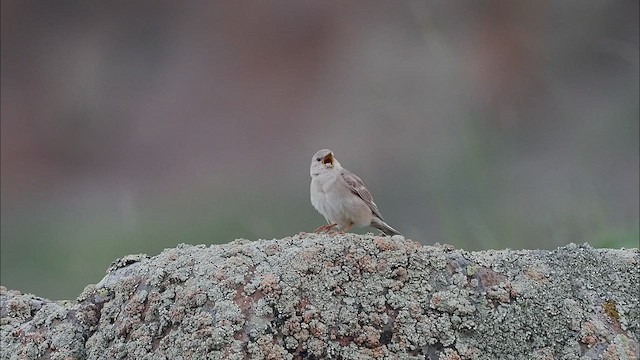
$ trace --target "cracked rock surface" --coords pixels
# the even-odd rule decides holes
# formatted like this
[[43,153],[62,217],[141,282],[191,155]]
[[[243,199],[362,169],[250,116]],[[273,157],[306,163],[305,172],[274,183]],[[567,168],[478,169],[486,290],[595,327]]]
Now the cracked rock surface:
[[1,359],[8,359],[370,359],[638,359],[640,259],[638,249],[614,250],[571,244],[553,251],[511,250],[468,252],[448,246],[424,246],[400,236],[389,237],[349,234],[301,234],[281,239],[252,241],[237,240],[225,245],[195,246],[181,244],[156,256],[130,255],[115,261],[99,284],[87,286],[75,301],[56,302],[1,287]]

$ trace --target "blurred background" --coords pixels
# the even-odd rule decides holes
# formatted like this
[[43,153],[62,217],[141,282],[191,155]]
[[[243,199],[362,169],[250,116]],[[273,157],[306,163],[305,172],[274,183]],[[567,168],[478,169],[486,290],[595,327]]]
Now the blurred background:
[[423,244],[446,243],[470,250],[501,248],[551,249],[574,241],[600,247],[638,247],[639,230],[639,1],[286,1],[270,2],[220,1],[117,1],[109,2],[1,0],[1,279],[4,286],[55,299],[74,299],[86,284],[99,282],[112,260],[130,253],[156,254],[179,243],[218,244],[238,238],[269,239],[311,231],[325,222],[309,202],[309,166],[313,153],[322,148],[333,149],[341,163],[364,179],[388,223]]

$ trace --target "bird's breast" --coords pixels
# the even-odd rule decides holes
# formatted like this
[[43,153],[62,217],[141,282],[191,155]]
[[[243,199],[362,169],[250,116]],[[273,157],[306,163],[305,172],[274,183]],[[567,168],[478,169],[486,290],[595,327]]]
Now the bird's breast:
[[311,202],[315,209],[328,219],[335,219],[341,211],[342,198],[346,195],[344,194],[340,194],[342,187],[335,184],[336,178],[329,178],[313,177],[311,183],[311,190],[310,188]]

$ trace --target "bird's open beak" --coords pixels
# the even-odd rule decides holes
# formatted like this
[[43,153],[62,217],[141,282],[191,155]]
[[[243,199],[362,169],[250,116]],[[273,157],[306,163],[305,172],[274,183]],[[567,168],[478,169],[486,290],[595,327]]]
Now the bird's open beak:
[[333,162],[334,158],[333,159],[333,154],[330,153],[323,158],[322,163],[328,167],[332,167],[334,166]]

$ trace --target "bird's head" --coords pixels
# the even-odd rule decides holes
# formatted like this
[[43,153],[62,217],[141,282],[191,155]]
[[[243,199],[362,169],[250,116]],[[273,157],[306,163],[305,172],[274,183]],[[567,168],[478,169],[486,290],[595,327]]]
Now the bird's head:
[[322,149],[314,154],[312,158],[310,169],[311,176],[316,176],[329,171],[340,168],[340,164],[334,156],[332,151],[328,149]]

